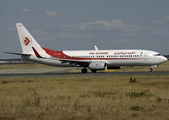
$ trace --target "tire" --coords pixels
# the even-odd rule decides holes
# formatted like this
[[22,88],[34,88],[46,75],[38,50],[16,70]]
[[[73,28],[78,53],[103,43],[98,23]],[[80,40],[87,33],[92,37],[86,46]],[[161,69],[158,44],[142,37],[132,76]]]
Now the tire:
[[149,68],[149,72],[152,72],[154,70],[151,68]]
[[91,69],[92,73],[96,73],[98,71],[96,70],[92,70]]
[[87,73],[87,69],[82,69],[81,72],[83,73]]

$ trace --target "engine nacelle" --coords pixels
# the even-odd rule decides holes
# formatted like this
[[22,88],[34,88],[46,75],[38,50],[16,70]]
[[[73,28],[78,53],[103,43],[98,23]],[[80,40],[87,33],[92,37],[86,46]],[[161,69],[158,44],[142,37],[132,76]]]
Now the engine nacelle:
[[90,63],[88,67],[90,68],[88,69],[95,70],[103,70],[107,69],[107,64],[104,62],[94,62]]

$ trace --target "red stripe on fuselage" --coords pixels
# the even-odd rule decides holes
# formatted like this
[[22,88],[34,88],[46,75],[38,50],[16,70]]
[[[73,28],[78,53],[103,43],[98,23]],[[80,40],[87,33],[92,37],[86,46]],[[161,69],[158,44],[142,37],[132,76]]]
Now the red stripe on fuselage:
[[49,55],[53,57],[57,57],[57,58],[61,56],[67,56],[67,57],[69,56],[65,54],[61,51],[56,51],[42,47],[43,50],[45,50],[45,52]]

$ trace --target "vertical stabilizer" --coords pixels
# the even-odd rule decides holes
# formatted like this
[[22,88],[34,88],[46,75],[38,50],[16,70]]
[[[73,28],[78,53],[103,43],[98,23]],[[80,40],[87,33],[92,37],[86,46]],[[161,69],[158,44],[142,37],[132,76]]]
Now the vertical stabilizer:
[[23,52],[23,53],[28,54],[33,54],[34,52],[32,48],[33,48],[40,54],[45,57],[45,56],[49,56],[41,47],[32,36],[23,25],[22,23],[16,23],[16,25],[20,41]]

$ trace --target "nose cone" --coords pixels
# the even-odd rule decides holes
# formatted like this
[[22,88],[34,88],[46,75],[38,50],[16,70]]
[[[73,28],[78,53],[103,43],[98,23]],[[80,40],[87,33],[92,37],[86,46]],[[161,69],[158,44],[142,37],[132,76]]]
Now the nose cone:
[[162,56],[160,61],[162,62],[162,63],[167,61],[168,59],[166,57]]

